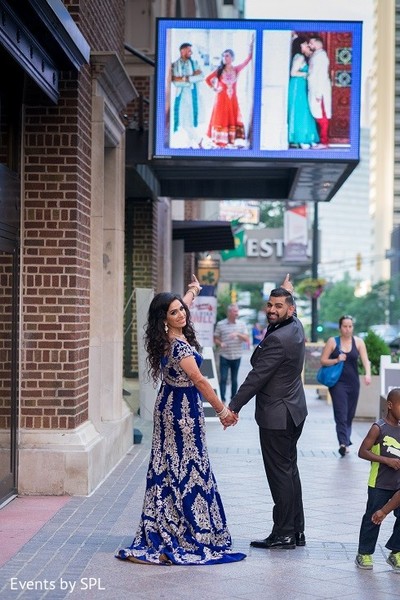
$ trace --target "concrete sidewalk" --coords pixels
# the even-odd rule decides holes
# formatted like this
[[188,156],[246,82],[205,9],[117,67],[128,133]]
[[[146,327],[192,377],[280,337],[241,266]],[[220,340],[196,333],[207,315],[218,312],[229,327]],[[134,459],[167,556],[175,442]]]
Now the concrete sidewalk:
[[[270,551],[249,548],[250,539],[267,536],[271,529],[272,502],[264,473],[258,441],[258,432],[253,418],[254,406],[253,401],[242,410],[240,423],[224,432],[217,421],[207,422],[207,438],[212,465],[224,503],[235,550],[247,553],[246,561],[224,565],[194,567],[137,565],[119,561],[113,557],[116,550],[131,543],[141,512],[151,433],[151,423],[136,420],[135,426],[143,431],[143,443],[135,446],[98,490],[89,497],[73,497],[62,505],[25,544],[12,555],[14,541],[11,534],[2,535],[2,545],[8,546],[11,556],[0,569],[0,596],[6,600],[21,598],[32,599],[93,598],[103,600],[127,597],[137,600],[169,599],[186,600],[201,597],[207,600],[287,600],[334,599],[358,600],[399,598],[400,577],[384,562],[388,552],[384,547],[394,522],[391,516],[384,521],[374,559],[374,571],[360,571],[354,564],[360,523],[365,506],[369,464],[357,458],[357,449],[371,422],[355,422],[353,439],[354,450],[344,458],[339,458],[331,407],[311,390],[307,390],[309,414],[299,445],[299,465],[301,473],[305,508],[307,545],[303,548]],[[19,524],[34,521],[34,498],[31,509],[21,515]],[[248,370],[248,356],[242,361],[241,380]],[[0,511],[0,520],[7,510],[11,512],[14,501]]]

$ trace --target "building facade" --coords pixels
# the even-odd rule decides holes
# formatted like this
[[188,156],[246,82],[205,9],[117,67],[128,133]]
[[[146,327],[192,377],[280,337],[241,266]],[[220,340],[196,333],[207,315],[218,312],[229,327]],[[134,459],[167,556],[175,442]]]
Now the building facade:
[[[150,128],[148,102],[154,70],[125,50],[128,41],[150,57],[154,56],[155,17],[169,16],[219,16],[216,2],[143,1],[101,0],[95,3],[67,0],[23,0],[16,5],[7,0],[0,0],[2,14],[0,48],[4,76],[8,83],[0,93],[1,148],[0,179],[0,266],[2,305],[0,311],[0,503],[17,494],[90,494],[108,475],[133,444],[133,415],[123,397],[123,371],[137,377],[137,346],[135,290],[141,288],[156,290],[171,287],[172,224],[173,216],[169,198],[161,198],[146,180],[146,173],[136,172],[127,182],[127,131],[134,154],[143,150],[141,137],[147,141]],[[128,353],[124,347],[124,315],[130,310],[131,332]],[[193,272],[193,256],[181,256],[180,272]],[[197,218],[200,214],[194,205],[184,208],[183,218]],[[237,13],[235,3],[225,3],[230,17]]]
[[5,500],[17,492],[24,494],[89,494],[108,474],[132,444],[132,415],[123,401],[121,373],[122,346],[125,185],[125,108],[137,93],[123,65],[124,21],[124,0],[110,0],[94,3],[35,0],[12,3],[1,0],[2,32],[0,47],[4,77],[10,83],[1,90],[0,247],[2,287],[1,332],[0,434],[1,438],[0,497]]
[[[391,236],[394,220],[394,165],[395,65],[395,1],[374,0],[374,11],[373,50],[370,97],[371,128],[370,163],[370,211],[373,224],[372,239],[375,255],[385,257],[385,251],[391,247]],[[372,279],[373,283],[390,278],[390,261],[382,259],[381,261],[375,261],[372,273]]]
[[[109,474],[133,443],[133,416],[123,398],[123,375],[138,377],[138,346],[142,343],[137,328],[136,290],[143,289],[158,291],[174,287],[179,293],[194,270],[194,257],[179,239],[174,239],[173,221],[203,219],[207,206],[193,199],[175,201],[161,195],[153,174],[142,166],[140,157],[147,156],[152,123],[149,105],[154,73],[155,18],[160,17],[240,18],[243,14],[243,1],[149,0],[100,0],[96,2],[62,0],[0,0],[2,14],[0,48],[4,76],[9,84],[0,91],[1,152],[0,173],[0,267],[2,301],[0,311],[0,502],[16,494],[89,494]],[[130,45],[151,60],[146,61],[129,51]]]

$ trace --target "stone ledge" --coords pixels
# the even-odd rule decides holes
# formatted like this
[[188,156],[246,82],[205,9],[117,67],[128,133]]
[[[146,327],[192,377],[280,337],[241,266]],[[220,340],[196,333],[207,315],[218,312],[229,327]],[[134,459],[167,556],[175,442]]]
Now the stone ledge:
[[103,423],[99,432],[89,420],[74,430],[50,431],[20,431],[18,485],[18,493],[28,495],[89,495],[103,482],[132,446],[132,434],[133,430],[132,415],[127,412],[121,420]]

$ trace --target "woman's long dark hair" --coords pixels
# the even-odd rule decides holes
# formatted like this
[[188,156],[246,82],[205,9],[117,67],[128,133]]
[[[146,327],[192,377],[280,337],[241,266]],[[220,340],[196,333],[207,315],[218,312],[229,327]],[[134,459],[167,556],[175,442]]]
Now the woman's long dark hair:
[[304,42],[308,42],[306,38],[301,36],[297,36],[292,42],[291,57],[292,58],[297,54],[302,54],[302,51],[301,46]]
[[190,313],[187,306],[179,295],[168,292],[163,292],[156,295],[153,299],[149,307],[147,323],[145,329],[144,341],[147,354],[147,362],[149,369],[149,374],[155,383],[159,379],[161,372],[161,360],[167,353],[171,342],[165,329],[165,323],[167,319],[167,314],[170,304],[175,300],[180,301],[185,309],[186,315],[186,324],[182,331],[186,338],[189,344],[199,350],[200,346],[196,338],[193,326],[190,317]]
[[[217,69],[217,77],[219,80],[226,66],[222,59],[220,64]],[[233,60],[235,56],[233,50],[229,49],[227,49],[223,51],[222,55],[226,53],[229,53],[232,57]]]

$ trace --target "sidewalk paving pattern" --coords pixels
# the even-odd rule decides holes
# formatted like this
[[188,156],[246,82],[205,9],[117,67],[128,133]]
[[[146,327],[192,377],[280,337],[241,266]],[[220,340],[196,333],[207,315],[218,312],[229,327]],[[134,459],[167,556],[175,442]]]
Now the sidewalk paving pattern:
[[[344,458],[339,458],[331,406],[318,398],[310,388],[307,393],[309,414],[298,448],[305,509],[307,546],[293,550],[266,550],[249,548],[250,540],[265,537],[271,530],[272,501],[263,468],[254,416],[253,399],[241,412],[239,425],[224,432],[217,421],[207,422],[207,439],[211,461],[224,504],[235,550],[247,553],[247,558],[239,563],[208,566],[153,566],[132,564],[114,559],[115,550],[131,543],[140,517],[151,438],[151,423],[136,419],[135,426],[144,433],[142,444],[134,446],[101,486],[90,497],[74,497],[60,500],[60,507],[43,516],[43,526],[30,532],[31,537],[20,548],[21,540],[2,525],[2,517],[8,514],[12,520],[15,500],[0,511],[1,544],[9,548],[0,570],[0,597],[5,600],[80,599],[110,600],[123,597],[144,600],[166,599],[187,600],[201,597],[207,600],[317,600],[328,599],[355,600],[398,599],[400,594],[400,578],[384,561],[389,552],[384,546],[393,525],[393,517],[389,515],[382,525],[372,571],[361,571],[354,565],[360,522],[365,508],[369,463],[357,458],[357,450],[371,423],[359,421],[354,423],[353,450]],[[29,510],[29,498],[25,498],[25,511],[20,512],[18,527],[35,520],[35,498],[31,499],[33,510]],[[240,376],[242,381],[249,367],[247,357],[242,362]]]

